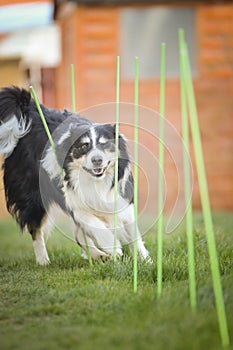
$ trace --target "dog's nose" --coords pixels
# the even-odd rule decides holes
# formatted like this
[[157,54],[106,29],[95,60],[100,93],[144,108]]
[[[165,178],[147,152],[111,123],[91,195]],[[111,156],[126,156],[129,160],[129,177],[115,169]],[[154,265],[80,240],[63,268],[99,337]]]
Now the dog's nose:
[[102,165],[103,161],[103,160],[102,156],[98,155],[96,155],[91,158],[92,164],[96,167],[100,167]]

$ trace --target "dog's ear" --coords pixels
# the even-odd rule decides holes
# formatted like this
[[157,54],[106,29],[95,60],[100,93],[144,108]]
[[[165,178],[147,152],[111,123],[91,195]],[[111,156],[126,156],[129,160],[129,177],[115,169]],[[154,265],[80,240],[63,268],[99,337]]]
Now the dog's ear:
[[[111,131],[114,136],[115,139],[116,131],[116,124],[109,124],[109,126],[111,129]],[[120,134],[120,129],[119,132],[119,140],[126,144],[127,142],[127,140],[125,136],[121,133]]]
[[71,145],[73,144],[81,137],[90,130],[90,125],[88,124],[74,123],[72,124],[71,124],[69,128],[70,136],[70,141]]
[[124,154],[124,157],[125,155],[128,159],[127,141],[126,137],[122,134],[120,132],[119,137],[119,148],[121,152],[121,154]]
[[116,130],[116,124],[105,124],[105,130],[115,138]]
[[62,169],[63,168],[64,162],[66,158],[70,148],[72,144],[71,141],[70,137],[66,137],[62,142],[57,144],[56,147],[56,152],[57,160]]
[[116,124],[111,124],[111,126],[114,136],[116,132]]
[[[127,140],[125,136],[123,135],[125,134],[120,133],[120,129],[119,132],[119,143],[122,149],[126,150],[127,146]],[[115,140],[116,132],[116,124],[109,124],[109,126],[111,129],[112,134],[113,134]]]

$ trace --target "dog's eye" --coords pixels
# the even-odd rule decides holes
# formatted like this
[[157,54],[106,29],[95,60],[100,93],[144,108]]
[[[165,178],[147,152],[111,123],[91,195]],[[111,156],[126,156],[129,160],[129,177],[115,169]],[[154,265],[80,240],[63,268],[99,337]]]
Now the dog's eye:
[[83,151],[85,151],[89,148],[89,144],[85,143],[86,144],[81,145],[79,148]]
[[81,145],[78,147],[78,150],[82,153],[84,153],[88,151],[89,147],[89,143],[85,143]]
[[89,150],[90,146],[90,144],[89,143],[85,143],[83,144],[76,148],[76,146],[73,150],[73,156],[76,158],[78,158],[83,155]]

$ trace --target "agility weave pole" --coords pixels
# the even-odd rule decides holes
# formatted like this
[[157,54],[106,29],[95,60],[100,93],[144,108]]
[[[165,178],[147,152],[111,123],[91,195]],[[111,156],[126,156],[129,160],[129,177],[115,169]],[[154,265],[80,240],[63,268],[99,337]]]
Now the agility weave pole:
[[56,152],[55,145],[50,132],[46,121],[40,105],[36,94],[33,87],[31,85],[29,88],[34,100],[39,114],[43,125],[49,141],[55,155],[56,157]]
[[70,66],[70,73],[71,83],[71,87],[72,103],[72,112],[75,113],[76,113],[76,100],[75,95],[76,97],[75,88],[75,79],[74,66],[72,63]]
[[186,151],[189,155],[189,135],[188,112],[188,108],[186,99],[185,78],[185,71],[183,61],[182,40],[183,40],[181,31],[179,34],[179,39],[180,61],[180,84],[181,106],[182,133],[184,147],[184,155],[183,159],[184,163],[184,183],[185,199],[186,213],[185,217],[186,225],[187,243],[188,253],[188,260],[189,282],[189,287],[190,305],[192,309],[196,308],[197,301],[196,292],[195,264],[195,253],[193,231],[193,223],[192,202],[190,197],[191,191],[191,171],[189,163],[186,155]]
[[158,214],[159,216],[158,221],[157,256],[157,297],[160,298],[162,293],[162,285],[163,263],[163,229],[164,225],[163,204],[163,194],[164,190],[163,185],[164,160],[164,123],[165,101],[165,90],[166,56],[166,44],[162,43],[161,48],[161,52],[160,75],[160,113],[159,136],[159,164],[158,193]]
[[[76,111],[75,93],[75,79],[74,70],[74,66],[72,63],[70,66],[70,70],[71,86],[72,103],[72,112],[75,113]],[[78,244],[78,250],[81,255],[81,248]],[[86,242],[85,240],[85,243],[87,246]],[[86,238],[85,236],[84,241]]]
[[115,158],[114,179],[114,260],[115,262],[117,257],[116,250],[117,235],[118,217],[118,175],[119,147],[119,112],[120,90],[120,58],[121,57],[117,56],[116,61],[116,108],[115,115],[116,113],[115,130]]
[[139,112],[138,108],[139,94],[139,61],[138,57],[135,57],[135,61],[134,64],[135,68],[134,83],[134,262],[133,260],[134,268],[134,291],[136,294],[137,290],[138,276],[138,260],[137,249],[138,241],[137,243],[138,235],[138,180],[138,116]]
[[194,152],[196,164],[198,180],[200,191],[201,201],[207,240],[208,249],[213,285],[217,313],[222,344],[225,347],[229,346],[230,342],[225,308],[220,274],[217,251],[210,204],[207,179],[206,174],[200,133],[197,110],[190,66],[186,43],[184,39],[184,32],[181,28],[179,32],[181,51],[181,56],[182,62],[185,87],[185,94],[187,101],[192,136],[194,147]]
[[[76,97],[75,88],[75,81],[74,66],[72,63],[70,66],[70,70],[71,86],[72,104],[72,112],[75,113],[76,113],[76,104],[75,95]],[[92,265],[92,260],[89,247],[87,241],[86,235],[82,228],[81,228],[86,250],[86,251],[88,258],[89,264]],[[81,255],[81,249],[79,246],[79,251]]]

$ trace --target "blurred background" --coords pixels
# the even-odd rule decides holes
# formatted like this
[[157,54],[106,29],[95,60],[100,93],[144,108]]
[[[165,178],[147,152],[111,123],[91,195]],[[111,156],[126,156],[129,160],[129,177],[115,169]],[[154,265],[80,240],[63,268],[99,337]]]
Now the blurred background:
[[[163,41],[167,43],[166,117],[180,133],[181,127],[178,47],[178,29],[183,26],[188,44],[195,87],[212,209],[233,211],[233,6],[232,1],[217,0],[213,1],[183,1],[179,0],[159,1],[68,0],[49,1],[45,0],[0,0],[0,87],[12,85],[27,87],[32,84],[42,102],[49,107],[61,109],[66,108],[71,109],[70,68],[71,63],[75,64],[76,95],[77,110],[115,100],[115,78],[116,56],[121,55],[121,101],[133,103],[134,90],[133,63],[135,55],[139,57],[140,65],[139,104],[159,111],[159,96],[160,46]],[[166,199],[166,207],[173,206],[177,193],[177,185],[173,179],[177,177],[175,164],[169,155],[165,153],[165,181],[170,184]],[[193,204],[195,209],[201,209],[196,174],[194,165],[194,181]],[[6,217],[3,186],[0,182],[0,218]],[[141,174],[140,187],[140,200],[145,202],[146,182]],[[158,146],[147,140],[142,140],[154,153]],[[156,202],[157,194],[156,190],[157,180],[155,179],[154,197]]]

